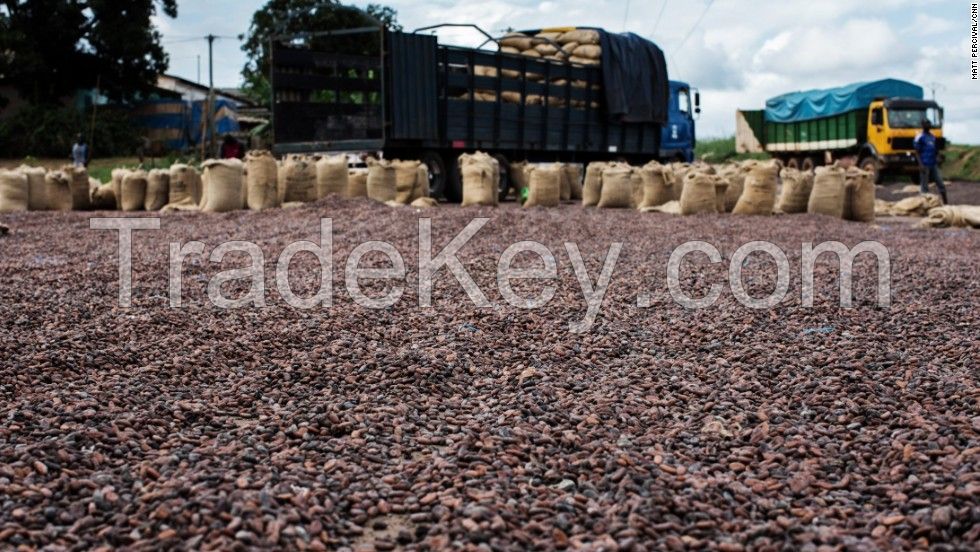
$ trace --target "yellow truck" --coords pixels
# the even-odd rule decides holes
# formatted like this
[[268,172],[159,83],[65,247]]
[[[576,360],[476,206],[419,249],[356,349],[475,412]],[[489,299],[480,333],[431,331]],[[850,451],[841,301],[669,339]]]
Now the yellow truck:
[[764,110],[739,110],[736,114],[736,148],[739,153],[765,152],[784,161],[787,166],[808,169],[846,157],[854,158],[862,168],[875,173],[876,182],[880,183],[886,174],[909,174],[917,182],[917,165],[913,142],[925,119],[930,121],[942,149],[946,144],[942,137],[943,109],[934,101],[924,99],[922,87],[893,78],[876,81],[852,84],[844,87],[791,93],[768,99]]

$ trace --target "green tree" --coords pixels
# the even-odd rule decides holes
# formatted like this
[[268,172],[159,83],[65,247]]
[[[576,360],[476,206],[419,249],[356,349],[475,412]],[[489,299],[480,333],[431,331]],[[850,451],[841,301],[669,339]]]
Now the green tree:
[[[268,79],[269,69],[269,40],[276,36],[293,36],[332,30],[380,24],[390,29],[401,30],[397,22],[397,13],[393,8],[371,3],[363,10],[342,4],[336,0],[269,0],[264,6],[255,12],[247,34],[243,38],[242,50],[247,54],[247,60],[242,72],[245,92],[254,100],[266,105],[272,95]],[[303,41],[313,49],[323,45],[325,39],[314,37],[300,38],[292,42]],[[366,41],[362,37],[348,41],[347,50],[363,49]]]
[[57,102],[81,87],[90,87],[99,81],[101,91],[114,99],[125,99],[149,88],[168,65],[168,58],[160,43],[161,34],[151,23],[151,18],[159,11],[170,17],[177,17],[177,0],[0,0],[0,79],[14,84],[22,96],[33,104],[48,104]]

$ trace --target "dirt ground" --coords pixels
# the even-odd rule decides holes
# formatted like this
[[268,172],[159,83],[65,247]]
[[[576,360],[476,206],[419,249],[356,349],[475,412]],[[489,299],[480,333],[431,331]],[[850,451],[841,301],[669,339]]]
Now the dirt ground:
[[[135,232],[133,307],[118,307],[117,233],[89,228],[89,218],[112,213],[28,213],[0,216],[11,229],[0,245],[0,547],[247,549],[604,549],[975,549],[980,533],[978,366],[980,231],[926,230],[882,220],[872,226],[809,215],[771,217],[691,216],[586,209],[573,205],[547,210],[442,207],[425,211],[393,209],[365,200],[330,199],[296,209],[219,214],[182,213],[163,216],[161,229]],[[246,256],[231,253],[223,265],[193,254],[184,264],[181,309],[167,306],[169,246],[199,239],[206,255],[227,240],[254,240],[264,255],[266,306],[223,310],[209,304],[205,290],[220,270],[244,266]],[[333,306],[301,311],[282,302],[273,277],[278,254],[294,240],[319,241],[319,218],[333,217]],[[728,285],[729,258],[740,245],[768,239],[786,253],[791,269],[787,297],[772,309],[753,309],[737,303]],[[409,271],[400,301],[382,310],[360,307],[350,298],[342,271],[354,247],[368,240],[386,240],[402,255]],[[538,240],[558,257],[554,298],[540,309],[524,310],[504,302],[493,269],[509,243]],[[814,306],[801,303],[801,245],[829,241],[882,243],[891,254],[891,305],[877,304],[874,256],[862,255],[854,262],[854,308],[838,305],[838,265],[831,254],[816,262]],[[491,219],[458,255],[492,305],[478,308],[445,269],[436,278],[432,308],[419,308],[416,284],[419,217],[432,217],[434,255],[475,216]],[[574,334],[568,326],[585,318],[588,308],[565,247],[574,241],[594,283],[611,244],[624,243],[594,327]],[[674,247],[692,240],[708,241],[721,252],[721,264],[693,254],[682,266],[680,288],[696,298],[721,285],[716,305],[691,311],[670,300],[665,263]],[[743,282],[752,296],[765,296],[775,285],[776,264],[756,254],[741,263]],[[289,279],[294,292],[308,297],[318,289],[319,262],[308,253],[295,257]],[[530,298],[548,282],[522,280],[514,289]],[[361,280],[368,294],[380,296],[395,284]],[[976,200],[976,185],[953,185],[953,197]],[[221,285],[228,297],[247,292],[249,282]],[[365,256],[364,263],[383,268],[388,262]]]

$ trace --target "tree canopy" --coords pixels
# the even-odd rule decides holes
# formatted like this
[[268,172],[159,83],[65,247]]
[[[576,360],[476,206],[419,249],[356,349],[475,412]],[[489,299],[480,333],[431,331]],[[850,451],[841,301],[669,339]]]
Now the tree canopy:
[[150,20],[159,11],[170,17],[177,17],[177,0],[2,0],[0,4],[0,80],[14,84],[24,98],[34,104],[54,103],[79,88],[92,86],[99,80],[101,92],[116,100],[128,98],[155,83],[156,76],[166,70],[169,61],[160,43],[161,36]]
[[[262,103],[268,103],[271,93],[268,80],[269,68],[269,42],[272,37],[316,32],[371,25],[378,23],[395,30],[400,30],[397,20],[397,13],[393,8],[371,3],[362,11],[354,7],[344,5],[336,0],[269,0],[264,6],[255,12],[248,32],[245,36],[242,48],[247,55],[247,61],[243,69],[244,89],[253,99]],[[317,49],[318,38],[311,38],[307,41],[311,48]]]

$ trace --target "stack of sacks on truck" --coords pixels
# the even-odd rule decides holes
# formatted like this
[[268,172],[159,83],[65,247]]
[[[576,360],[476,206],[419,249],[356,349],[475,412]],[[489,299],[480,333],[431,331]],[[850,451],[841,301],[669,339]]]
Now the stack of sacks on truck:
[[[545,32],[532,36],[521,33],[510,33],[499,39],[500,52],[565,63],[569,62],[585,65],[599,65],[601,61],[600,37],[598,31],[587,29],[574,29],[569,31]],[[496,101],[497,95],[494,90],[478,89],[472,94],[475,101]],[[497,67],[478,65],[472,70],[475,76],[498,77]],[[511,90],[501,91],[501,100],[510,103],[521,103],[521,94]],[[544,81],[544,68],[529,67],[527,71],[528,79],[534,81]],[[541,94],[527,94],[524,99],[525,105],[540,105],[545,102]],[[565,105],[565,100],[559,95],[548,97],[548,106],[561,107]],[[507,78],[520,78],[520,72],[510,69],[501,69],[498,75]],[[581,80],[573,80],[570,86],[578,88],[587,88],[588,82]],[[556,76],[550,83],[559,86],[567,85],[567,81]],[[585,107],[585,100],[572,100],[572,107]],[[598,101],[592,101],[592,107],[598,107]],[[463,94],[460,99],[469,99],[468,94]],[[600,85],[596,82],[592,88],[599,89]]]
[[498,191],[500,175],[499,161],[485,153],[478,151],[472,154],[462,154],[459,158],[459,163],[462,180],[463,195],[462,206],[478,205],[489,206],[496,206],[498,202]]

